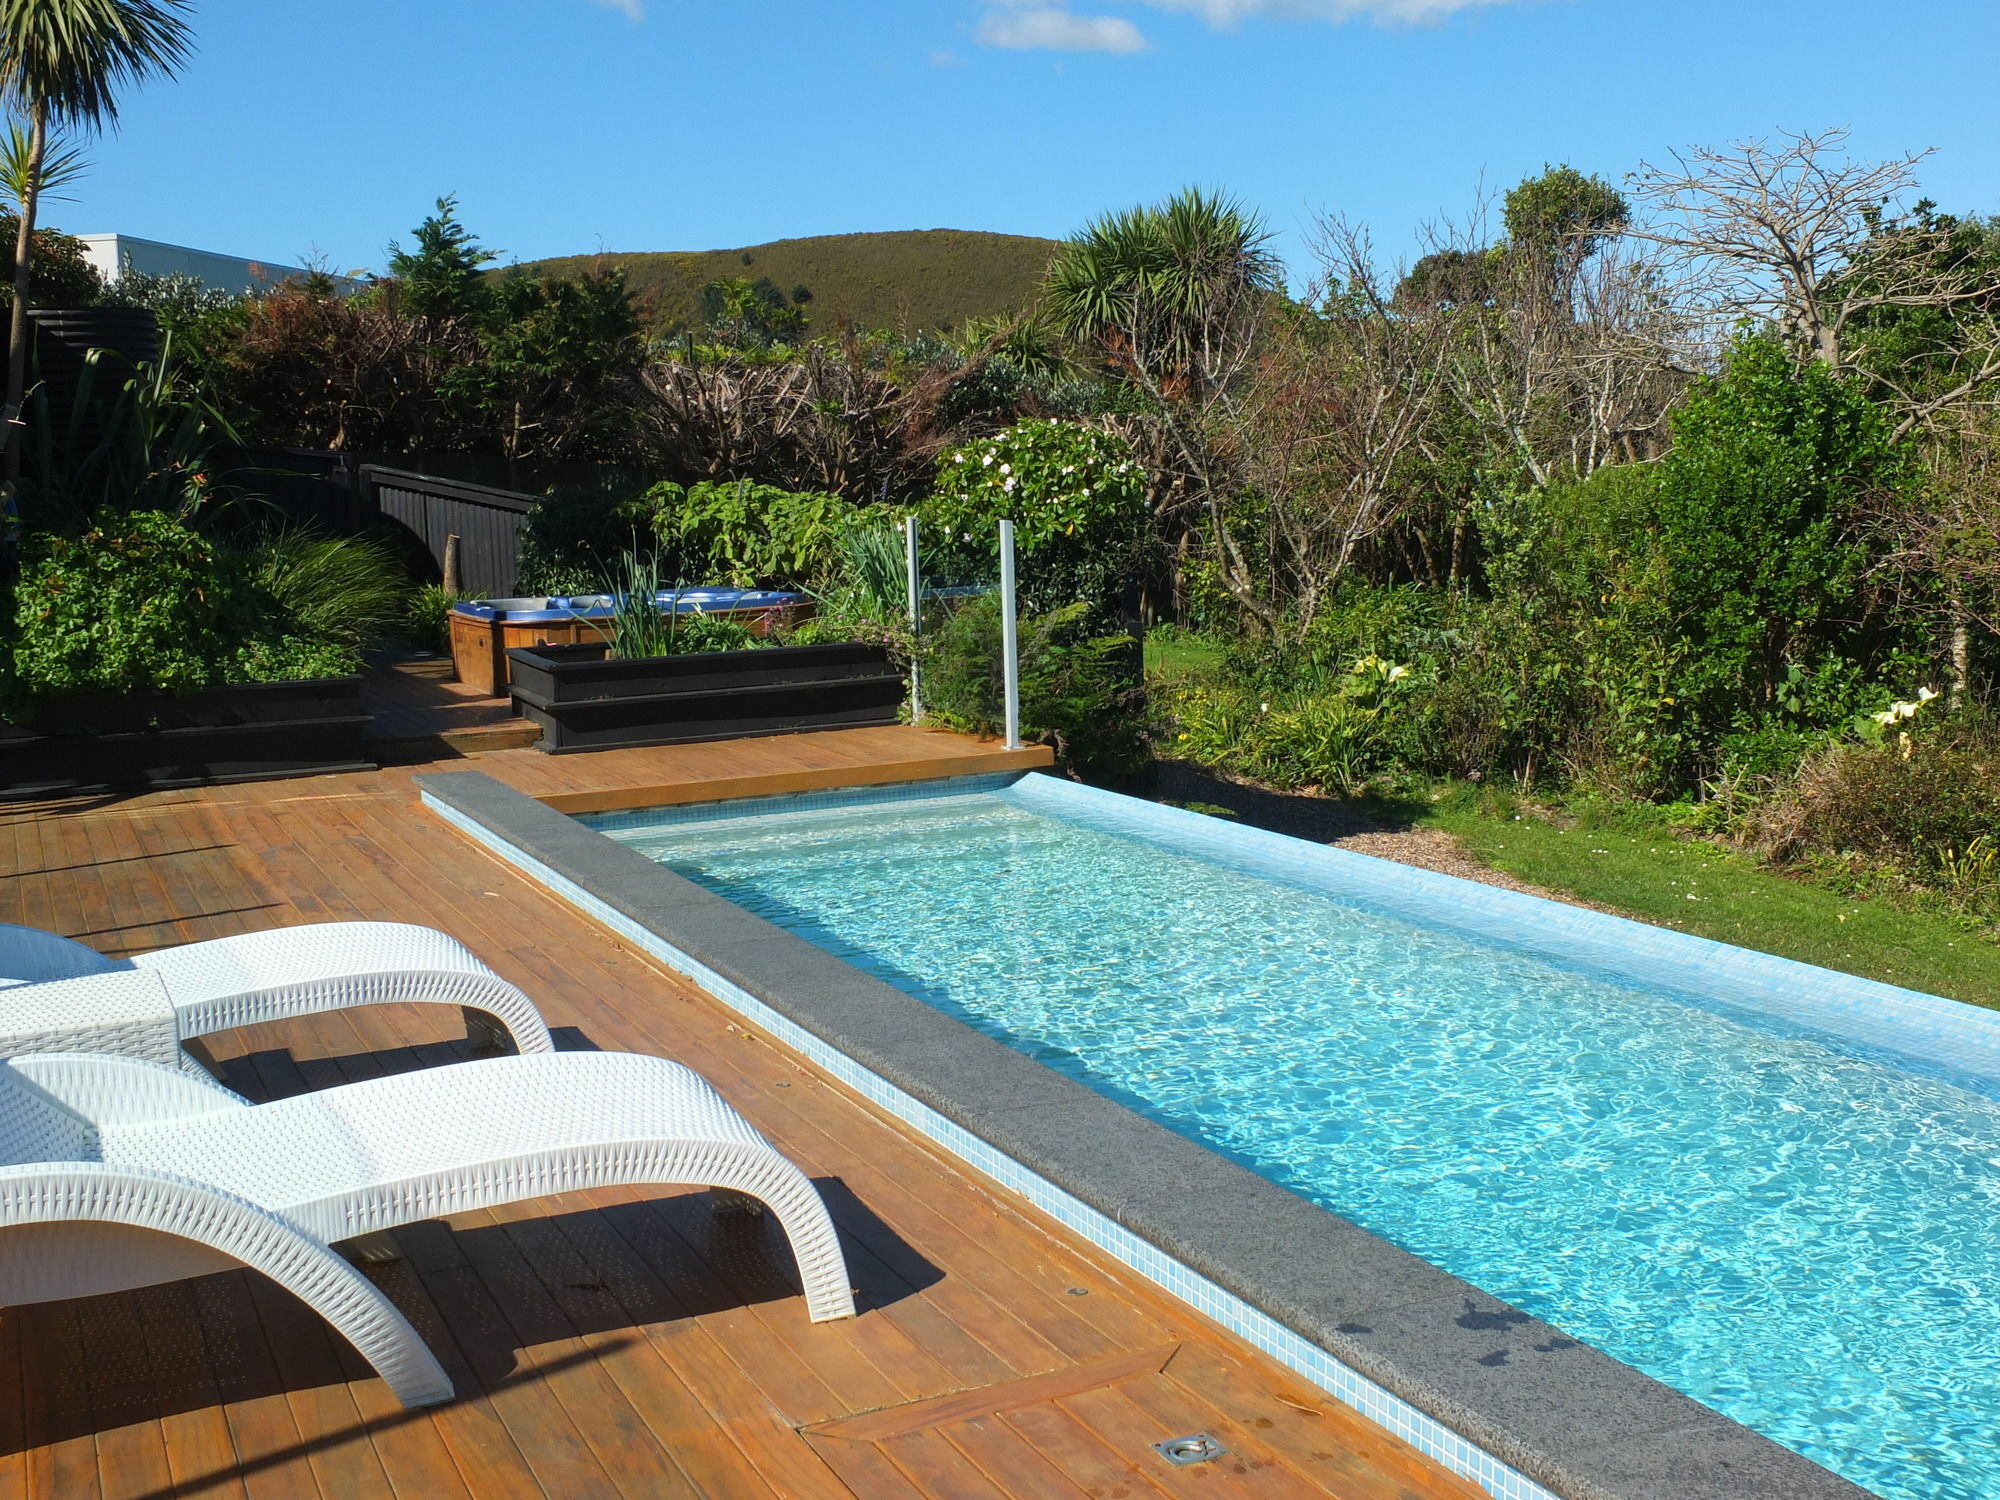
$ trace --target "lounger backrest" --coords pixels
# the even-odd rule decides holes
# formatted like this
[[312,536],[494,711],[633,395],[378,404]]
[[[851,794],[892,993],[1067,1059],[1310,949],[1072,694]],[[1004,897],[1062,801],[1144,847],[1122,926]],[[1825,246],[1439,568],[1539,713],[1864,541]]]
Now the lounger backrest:
[[130,967],[101,954],[86,945],[33,927],[0,924],[0,985],[43,982]]
[[85,1119],[31,1083],[15,1075],[5,1063],[0,1061],[0,1166],[14,1166],[45,1162],[86,1161],[98,1159],[97,1132]]

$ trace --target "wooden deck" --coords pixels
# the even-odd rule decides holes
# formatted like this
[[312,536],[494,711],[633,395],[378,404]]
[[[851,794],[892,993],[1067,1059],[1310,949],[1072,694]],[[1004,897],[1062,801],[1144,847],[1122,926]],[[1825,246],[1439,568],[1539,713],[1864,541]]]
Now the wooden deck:
[[[236,1271],[129,1293],[0,1312],[0,1496],[75,1497],[479,1497],[830,1497],[845,1500],[1228,1496],[1476,1500],[1477,1492],[968,1171],[425,813],[402,770],[0,810],[0,919],[52,928],[116,954],[302,921],[389,917],[448,929],[540,1001],[562,1045],[664,1053],[693,1065],[819,1183],[839,1223],[864,1312],[849,1323],[808,1324],[774,1226],[709,1215],[701,1195],[671,1190],[607,1190],[419,1224],[396,1233],[404,1257],[374,1273],[446,1361],[460,1392],[453,1404],[408,1414],[318,1318],[253,1272]],[[234,1087],[268,1098],[460,1058],[465,1049],[439,1008],[386,1007],[215,1038]],[[553,758],[518,749],[463,761],[546,797],[601,785],[660,786],[664,751]],[[1148,1445],[1195,1431],[1214,1434],[1230,1454],[1197,1468],[1171,1469]],[[831,746],[796,738],[792,774],[843,774]],[[766,740],[736,747],[740,775],[778,775]]]

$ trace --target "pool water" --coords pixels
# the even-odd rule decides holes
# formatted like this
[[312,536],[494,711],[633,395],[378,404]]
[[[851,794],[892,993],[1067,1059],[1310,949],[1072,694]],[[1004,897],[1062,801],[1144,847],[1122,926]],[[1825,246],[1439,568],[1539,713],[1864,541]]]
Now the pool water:
[[1493,944],[1369,906],[1035,807],[1014,790],[894,798],[796,799],[585,820],[663,864],[1063,1072],[1097,1088],[1882,1495],[1902,1500],[1976,1500],[2000,1493],[2000,1101],[1775,1021]]

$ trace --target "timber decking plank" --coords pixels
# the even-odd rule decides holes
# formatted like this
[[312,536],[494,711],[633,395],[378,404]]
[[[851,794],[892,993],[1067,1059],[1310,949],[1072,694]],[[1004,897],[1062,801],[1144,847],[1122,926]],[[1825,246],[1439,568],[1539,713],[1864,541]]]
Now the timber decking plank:
[[246,1270],[221,1273],[190,1282],[191,1293],[244,1488],[252,1500],[282,1500],[288,1496],[310,1497],[321,1494],[319,1483],[305,1457],[305,1442],[278,1371],[268,1333],[257,1313],[250,1285],[253,1273]]
[[503,1229],[512,1211],[533,1212],[531,1205],[508,1205],[483,1214],[453,1216],[457,1225],[478,1224],[455,1234],[456,1247],[479,1276],[510,1329],[521,1366],[538,1370],[619,1493],[637,1500],[679,1496],[698,1497],[698,1493],[606,1371],[602,1359],[583,1357],[591,1353]]
[[292,1294],[261,1275],[250,1276],[250,1295],[268,1332],[278,1371],[308,1450],[307,1458],[325,1495],[338,1496],[394,1492],[348,1388],[347,1374],[331,1343],[340,1336]]
[[1260,1363],[1208,1344],[1190,1344],[1165,1371],[1167,1380],[1231,1421],[1255,1427],[1263,1441],[1302,1470],[1333,1486],[1354,1486],[1386,1478],[1438,1500],[1486,1500],[1486,1492],[1470,1481],[1449,1473],[1385,1429],[1288,1372],[1256,1367]]
[[641,1325],[647,1341],[701,1404],[718,1431],[728,1436],[760,1470],[778,1493],[800,1500],[847,1500],[848,1493],[804,1442],[763,1381],[736,1359],[737,1347],[719,1342],[705,1320],[679,1300],[610,1222],[606,1209],[638,1196],[637,1189],[605,1189],[588,1195],[599,1207],[596,1213],[561,1216],[555,1225],[587,1261],[629,1317]]
[[79,1318],[80,1301],[33,1305],[15,1310],[21,1319],[22,1375],[25,1437],[31,1445],[26,1466],[29,1494],[59,1498],[97,1493],[99,1474]]
[[548,1370],[523,1354],[518,1360],[512,1329],[482,1276],[463,1254],[456,1235],[443,1221],[427,1221],[397,1230],[397,1240],[456,1339],[460,1360],[447,1366],[460,1393],[482,1390],[489,1410],[550,1500],[598,1500],[620,1494],[585,1436],[547,1380]]
[[1017,1434],[1003,1425],[996,1414],[969,1417],[940,1430],[940,1434],[1006,1492],[1022,1500],[1077,1500],[1087,1494],[1040,1452],[1021,1443]]
[[[1149,1479],[1168,1493],[1184,1497],[1235,1496],[1247,1500],[1307,1500],[1325,1494],[1322,1486],[1309,1482],[1243,1429],[1223,1428],[1206,1409],[1178,1410],[1178,1403],[1168,1403],[1175,1416],[1164,1419],[1131,1393],[1163,1382],[1157,1375],[1060,1399],[1059,1406],[1117,1450],[1146,1456]],[[1214,1460],[1179,1468],[1152,1450],[1155,1443],[1203,1432],[1218,1439],[1228,1451]],[[1382,1500],[1379,1492],[1369,1500]]]
[[189,1283],[179,1282],[142,1289],[130,1295],[138,1307],[148,1370],[155,1388],[164,1383],[167,1396],[158,1419],[173,1488],[215,1495],[242,1496],[244,1486],[233,1474],[237,1455],[220,1404],[220,1392],[209,1362],[206,1342]]
[[814,1435],[860,1442],[880,1442],[905,1433],[954,1424],[962,1420],[1004,1412],[1011,1407],[1036,1404],[1143,1375],[1157,1374],[1181,1347],[1176,1343],[918,1402],[814,1425]]
[[[775,1494],[723,1427],[718,1431],[708,1411],[648,1339],[643,1321],[637,1324],[612,1291],[603,1271],[580,1253],[575,1242],[550,1218],[521,1218],[508,1223],[505,1230],[584,1343],[600,1352],[599,1360],[653,1436],[701,1495],[724,1494],[754,1500]],[[616,1319],[606,1314],[621,1313],[632,1334],[590,1331]],[[597,1217],[590,1212],[562,1216],[566,1218]]]
[[1107,1445],[1098,1435],[1063,1409],[1059,1401],[1011,1409],[995,1415],[995,1420],[1050,1458],[1070,1479],[1095,1494],[1121,1493],[1136,1497],[1159,1497],[1170,1493],[1156,1483],[1150,1467],[1141,1469],[1139,1457]]

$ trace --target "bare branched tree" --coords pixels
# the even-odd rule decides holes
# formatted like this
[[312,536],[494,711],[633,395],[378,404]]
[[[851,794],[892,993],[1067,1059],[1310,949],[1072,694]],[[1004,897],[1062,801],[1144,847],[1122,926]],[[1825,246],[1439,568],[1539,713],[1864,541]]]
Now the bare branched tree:
[[1267,575],[1283,591],[1287,622],[1301,635],[1310,630],[1323,600],[1346,578],[1362,552],[1400,519],[1413,489],[1404,470],[1409,459],[1419,452],[1443,399],[1443,324],[1437,319],[1404,316],[1393,304],[1394,279],[1382,273],[1365,232],[1337,218],[1321,224],[1314,240],[1322,271],[1301,305],[1270,321],[1243,384],[1243,398],[1227,410],[1226,447],[1240,476],[1261,499]]
[[1900,608],[1928,615],[1937,622],[1954,700],[1963,700],[1973,692],[1973,631],[2000,638],[2000,423],[1981,413],[1983,420],[1963,424],[1925,444],[1924,462],[1927,483],[1918,491],[1879,497],[1868,514],[1877,538],[1876,576],[1894,586]]
[[[1829,129],[1688,150],[1664,165],[1643,164],[1628,180],[1633,194],[1650,213],[1626,233],[1668,250],[1683,274],[1682,289],[1729,314],[1769,323],[1830,368],[1871,379],[1896,413],[1899,440],[1965,400],[2000,390],[2000,279],[1988,259],[1957,253],[1958,221],[1936,216],[1924,202],[1903,207],[1917,188],[1916,170],[1929,151],[1880,162],[1849,160],[1847,130]],[[1934,359],[1903,367],[1879,357],[1883,330],[1917,309],[1951,316],[1959,348],[1947,379],[1938,380]]]
[[1665,418],[1692,376],[1713,360],[1715,324],[1695,311],[1659,257],[1599,235],[1585,254],[1560,246],[1507,240],[1488,245],[1480,213],[1465,229],[1433,229],[1424,265],[1458,267],[1456,295],[1439,296],[1423,274],[1406,278],[1399,300],[1403,316],[1444,324],[1450,333],[1437,344],[1445,389],[1491,448],[1538,485],[1568,474],[1587,474],[1606,463],[1651,458],[1665,447]]

